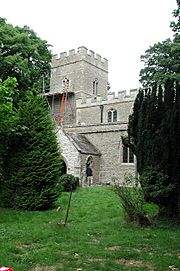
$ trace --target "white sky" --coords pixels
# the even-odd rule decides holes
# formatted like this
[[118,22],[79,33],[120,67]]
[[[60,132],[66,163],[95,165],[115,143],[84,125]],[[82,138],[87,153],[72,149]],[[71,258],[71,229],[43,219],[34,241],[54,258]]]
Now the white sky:
[[15,25],[22,26],[27,25],[35,31],[40,38],[47,40],[49,44],[53,45],[52,51],[54,54],[58,53],[82,46],[85,46],[108,59],[109,63],[109,80],[111,87],[111,91],[135,88],[139,86],[139,70],[143,67],[140,61],[140,57],[150,45],[163,40],[172,36],[172,32],[169,26],[171,20],[173,20],[172,12],[176,7],[176,0],[50,0],[0,0],[0,16],[6,18],[8,23]]

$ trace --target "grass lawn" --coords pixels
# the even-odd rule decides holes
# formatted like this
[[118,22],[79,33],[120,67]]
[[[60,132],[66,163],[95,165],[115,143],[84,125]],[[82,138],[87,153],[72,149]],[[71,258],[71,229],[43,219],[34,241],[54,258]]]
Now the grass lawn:
[[171,227],[161,224],[155,227],[149,228],[142,228],[123,223],[122,212],[118,198],[110,188],[102,187],[92,187],[88,188],[80,188],[75,192],[73,192],[68,222],[66,227],[57,223],[64,220],[69,196],[68,192],[63,194],[56,205],[61,207],[61,212],[56,212],[56,209],[48,211],[40,212],[17,211],[8,209],[0,209],[0,266],[3,265],[13,267],[15,271],[76,271],[105,270],[109,271],[114,270],[147,270],[151,271],[180,270],[180,233],[177,227]]

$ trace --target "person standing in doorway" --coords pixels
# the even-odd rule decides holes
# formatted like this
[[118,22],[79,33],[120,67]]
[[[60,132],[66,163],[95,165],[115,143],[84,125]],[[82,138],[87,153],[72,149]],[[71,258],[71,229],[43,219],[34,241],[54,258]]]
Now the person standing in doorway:
[[91,186],[93,182],[93,175],[92,168],[90,164],[87,164],[86,174],[87,178],[87,182],[89,186]]

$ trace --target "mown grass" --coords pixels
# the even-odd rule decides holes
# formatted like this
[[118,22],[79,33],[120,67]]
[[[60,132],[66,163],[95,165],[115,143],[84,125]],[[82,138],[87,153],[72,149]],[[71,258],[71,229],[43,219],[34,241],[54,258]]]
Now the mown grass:
[[14,271],[56,271],[60,270],[64,271],[77,270],[81,271],[100,270],[105,270],[109,271],[114,270],[156,270],[160,271],[171,270],[180,270],[180,234],[178,228],[165,226],[161,224],[155,227],[142,228],[131,225],[125,224],[123,220],[122,210],[119,203],[119,199],[110,188],[102,187],[92,187],[88,188],[80,188],[75,192],[73,192],[68,222],[66,227],[58,223],[64,220],[69,196],[68,192],[63,194],[56,205],[61,207],[61,212],[56,212],[56,209],[48,211],[40,212],[17,211],[6,209],[0,209],[0,266],[5,265],[14,268]]

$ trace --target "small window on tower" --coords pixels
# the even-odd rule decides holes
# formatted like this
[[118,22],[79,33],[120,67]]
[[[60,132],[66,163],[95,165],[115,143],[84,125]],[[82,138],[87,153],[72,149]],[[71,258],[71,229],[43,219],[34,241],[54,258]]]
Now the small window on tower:
[[98,93],[98,80],[97,79],[93,81],[93,95],[97,95]]

